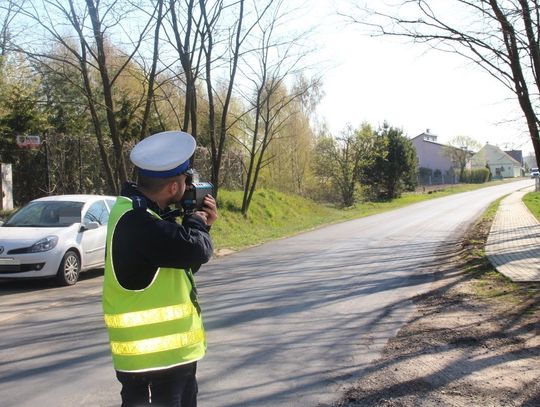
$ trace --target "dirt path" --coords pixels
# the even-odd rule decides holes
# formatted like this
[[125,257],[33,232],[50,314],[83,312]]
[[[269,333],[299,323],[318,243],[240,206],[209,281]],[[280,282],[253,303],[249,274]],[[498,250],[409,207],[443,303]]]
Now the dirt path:
[[440,270],[432,291],[416,298],[418,313],[387,345],[380,359],[374,362],[366,373],[346,395],[338,407],[365,406],[540,406],[540,284],[512,284],[493,271],[483,254],[483,247],[491,221],[482,221],[469,231],[456,258],[457,263]]

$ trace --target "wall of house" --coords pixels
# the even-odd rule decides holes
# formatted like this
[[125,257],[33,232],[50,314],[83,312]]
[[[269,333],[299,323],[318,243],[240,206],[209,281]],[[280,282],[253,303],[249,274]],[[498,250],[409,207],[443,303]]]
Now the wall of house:
[[521,172],[520,168],[512,163],[498,163],[494,164],[489,164],[490,170],[493,177],[498,178],[500,177],[505,178],[513,178],[521,176]]
[[444,146],[439,144],[423,140],[423,139],[419,137],[411,140],[413,145],[415,148],[419,162],[419,167],[431,168],[433,170],[439,169],[443,173],[452,167],[452,161],[444,154]]
[[487,163],[494,178],[512,178],[521,176],[521,165],[510,156],[495,146],[487,144],[473,157],[473,168],[485,167],[486,163]]

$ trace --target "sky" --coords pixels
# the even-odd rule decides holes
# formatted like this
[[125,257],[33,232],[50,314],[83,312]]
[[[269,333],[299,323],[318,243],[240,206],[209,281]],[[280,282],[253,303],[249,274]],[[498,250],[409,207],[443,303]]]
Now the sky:
[[321,64],[325,96],[318,107],[319,119],[324,121],[335,136],[349,124],[357,126],[365,120],[376,127],[386,121],[393,126],[402,128],[405,134],[411,138],[429,129],[431,133],[439,136],[439,141],[444,143],[459,135],[472,137],[482,145],[488,142],[504,149],[521,149],[525,155],[533,151],[518,104],[511,92],[482,70],[459,56],[426,49],[421,45],[387,37],[371,37],[362,32],[361,27],[346,24],[334,15],[335,7],[330,1],[319,0],[310,2],[313,6],[304,19],[316,22],[318,28],[315,37],[318,58],[325,62]]

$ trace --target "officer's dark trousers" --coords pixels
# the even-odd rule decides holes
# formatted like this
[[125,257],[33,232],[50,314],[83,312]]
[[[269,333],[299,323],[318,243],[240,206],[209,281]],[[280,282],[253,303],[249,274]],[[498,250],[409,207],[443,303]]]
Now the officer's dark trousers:
[[196,407],[197,401],[196,362],[160,371],[137,373],[116,372],[117,377],[122,385],[121,395],[122,399],[122,407],[154,406],[165,407]]

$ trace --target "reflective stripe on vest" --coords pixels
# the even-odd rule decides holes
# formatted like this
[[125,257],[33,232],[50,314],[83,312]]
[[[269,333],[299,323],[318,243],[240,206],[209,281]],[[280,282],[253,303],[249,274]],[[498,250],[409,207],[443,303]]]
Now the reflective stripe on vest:
[[124,342],[111,342],[112,353],[116,355],[132,356],[141,355],[177,349],[192,345],[204,340],[204,330],[196,330],[189,332],[180,334],[176,334],[160,337],[134,341]]
[[105,323],[108,328],[126,328],[175,320],[184,318],[192,315],[195,310],[192,304],[179,304],[181,305],[176,305],[141,311],[125,313],[123,314],[104,314]]

